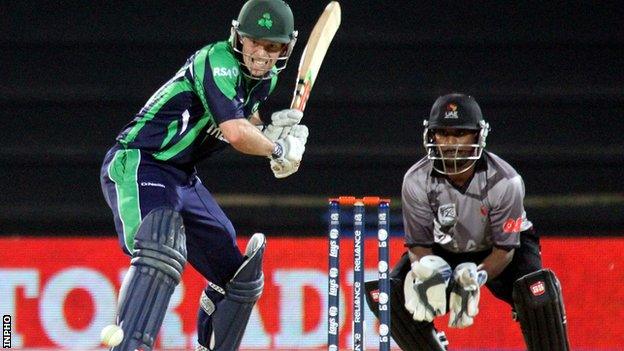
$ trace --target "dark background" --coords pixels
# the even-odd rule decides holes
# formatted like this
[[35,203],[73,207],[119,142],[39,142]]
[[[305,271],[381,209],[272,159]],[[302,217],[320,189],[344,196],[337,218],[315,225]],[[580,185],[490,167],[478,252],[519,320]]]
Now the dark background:
[[[322,234],[325,229],[326,197],[343,194],[388,196],[398,200],[403,173],[422,156],[422,121],[436,97],[452,91],[474,94],[492,128],[487,148],[505,158],[523,175],[527,189],[526,210],[540,232],[552,235],[584,235],[621,234],[624,223],[624,194],[621,176],[624,165],[624,34],[622,5],[551,3],[472,2],[342,1],[343,23],[326,57],[303,120],[312,130],[301,171],[285,180],[275,180],[264,158],[245,157],[229,150],[200,164],[199,176],[220,201],[242,236],[259,230],[272,234]],[[236,17],[243,1],[1,1],[0,6],[0,134],[0,233],[7,235],[114,235],[113,220],[100,192],[98,175],[102,157],[118,132],[159,86],[169,79],[193,52],[209,42],[227,39],[231,19]],[[313,24],[327,2],[323,1],[292,1],[292,6],[300,39],[288,67],[264,113],[289,106],[298,61]],[[400,231],[400,202],[393,202],[394,230]]]

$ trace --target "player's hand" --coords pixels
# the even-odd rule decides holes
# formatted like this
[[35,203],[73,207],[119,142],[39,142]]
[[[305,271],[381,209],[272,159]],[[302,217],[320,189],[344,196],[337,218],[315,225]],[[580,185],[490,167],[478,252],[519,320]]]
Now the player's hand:
[[438,256],[432,255],[423,256],[419,261],[412,263],[412,269],[408,272],[404,283],[405,307],[412,315],[414,320],[431,322],[435,317],[440,316],[446,313],[446,288],[450,279],[451,273],[451,268],[447,262]]
[[295,109],[287,109],[275,112],[271,116],[271,123],[267,125],[263,132],[266,137],[272,141],[277,141],[278,139],[286,137],[286,135],[282,135],[285,127],[289,128],[299,124],[303,116],[303,112],[299,110]]
[[309,134],[309,130],[307,126],[305,125],[293,125],[288,134],[290,136],[292,136],[300,140],[303,144],[305,147],[305,143],[306,145]]
[[[297,161],[284,160],[280,160],[272,159],[270,165],[275,177],[278,178],[284,178],[298,171],[300,165],[301,159],[300,159]],[[309,133],[308,128],[304,125],[296,125],[291,128],[288,136],[293,137],[297,139],[303,144],[304,148],[301,154],[301,158],[305,150],[305,146]]]
[[284,138],[276,141],[282,148],[283,152],[281,157],[272,157],[270,163],[271,168],[276,178],[284,178],[294,173],[298,170],[305,149],[305,145],[307,141],[308,133],[308,128],[302,125],[293,127],[290,134]]
[[474,323],[474,319],[479,311],[478,307],[480,296],[480,288],[487,280],[487,272],[483,270],[479,270],[475,263],[469,262],[458,265],[453,272],[453,277],[454,283],[449,300],[450,315],[448,327],[461,328],[465,328],[470,326]]

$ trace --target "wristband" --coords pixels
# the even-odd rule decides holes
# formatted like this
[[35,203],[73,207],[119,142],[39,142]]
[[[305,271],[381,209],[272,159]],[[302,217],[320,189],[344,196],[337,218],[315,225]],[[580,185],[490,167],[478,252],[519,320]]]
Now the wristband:
[[275,146],[271,155],[272,158],[275,159],[281,158],[283,156],[284,152],[282,145],[279,143],[275,143]]

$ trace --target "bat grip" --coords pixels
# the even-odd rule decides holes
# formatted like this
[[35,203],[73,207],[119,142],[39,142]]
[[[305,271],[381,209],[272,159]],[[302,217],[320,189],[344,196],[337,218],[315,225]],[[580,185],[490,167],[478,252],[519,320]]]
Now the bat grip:
[[[303,112],[303,111],[305,107],[304,105],[302,109],[303,102],[301,98],[298,94],[299,90],[295,90],[295,95],[291,103],[290,108],[299,110]],[[287,126],[283,127],[282,131],[280,134],[279,139],[282,139],[286,137],[290,132],[292,128],[293,127]]]
[[289,133],[292,128],[293,127],[285,126],[287,127],[283,127],[282,131],[279,137],[279,139],[282,139],[286,137]]

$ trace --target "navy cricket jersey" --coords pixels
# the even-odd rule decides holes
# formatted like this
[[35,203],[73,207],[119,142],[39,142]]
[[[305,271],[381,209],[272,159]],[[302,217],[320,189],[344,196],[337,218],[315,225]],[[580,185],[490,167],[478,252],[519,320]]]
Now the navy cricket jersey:
[[127,149],[139,149],[152,155],[155,159],[176,165],[191,166],[227,145],[218,125],[227,120],[239,118],[249,118],[267,98],[274,89],[277,82],[277,75],[274,70],[271,78],[263,80],[250,79],[241,72],[240,64],[228,41],[221,41],[206,46],[198,51],[188,59],[185,65],[149,99],[147,103],[117,137],[117,141]]

